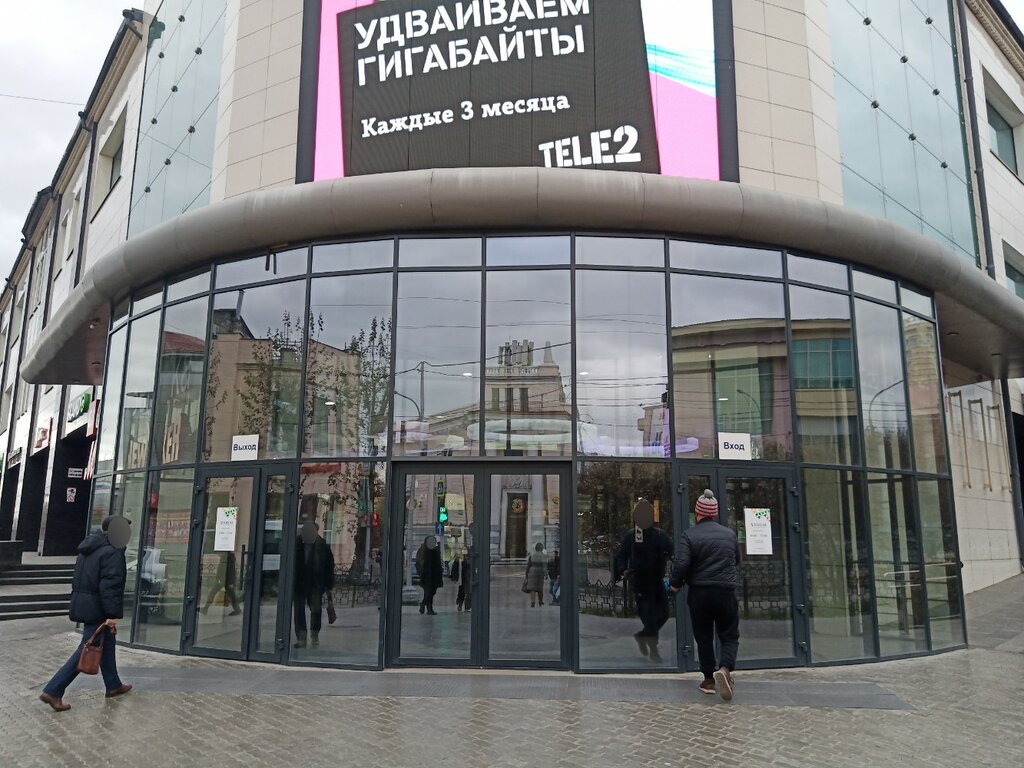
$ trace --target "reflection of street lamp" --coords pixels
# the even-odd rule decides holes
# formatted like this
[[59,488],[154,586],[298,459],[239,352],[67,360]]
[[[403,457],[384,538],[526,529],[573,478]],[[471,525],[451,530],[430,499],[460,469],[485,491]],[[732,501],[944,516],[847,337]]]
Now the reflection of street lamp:
[[748,398],[756,410],[758,422],[761,426],[760,428],[763,430],[763,416],[760,403],[753,398],[750,394],[741,388],[737,387],[734,389],[738,393],[743,395]]
[[418,420],[422,422],[423,416],[422,409],[417,401],[401,393],[396,390],[394,393],[397,397],[400,397],[412,403],[416,407],[418,416]]
[[870,427],[873,431],[875,428],[872,416],[872,409],[876,399],[883,393],[904,382],[904,378],[900,378],[877,392],[872,396],[867,409],[866,416]]

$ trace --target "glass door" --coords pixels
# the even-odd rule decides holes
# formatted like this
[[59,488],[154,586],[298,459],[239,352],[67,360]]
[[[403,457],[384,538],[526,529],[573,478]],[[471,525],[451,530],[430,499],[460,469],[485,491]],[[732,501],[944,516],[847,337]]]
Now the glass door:
[[[806,663],[803,586],[799,517],[796,504],[796,482],[790,470],[730,467],[683,467],[678,490],[684,498],[684,525],[689,528],[696,524],[694,508],[697,499],[706,488],[712,489],[719,502],[719,522],[736,532],[740,545],[739,581],[737,588],[740,617],[739,667],[791,666]],[[698,670],[697,654],[687,614],[684,649],[687,669]]]
[[561,510],[568,483],[564,473],[542,466],[532,468],[523,466],[485,471],[487,524],[487,557],[483,574],[487,614],[485,663],[496,666],[563,666],[565,641],[563,616],[568,615],[561,601],[563,535]]
[[476,472],[437,465],[436,470],[429,467],[394,471],[394,519],[401,523],[392,527],[391,565],[392,581],[392,625],[398,629],[388,637],[392,644],[389,655],[399,663],[451,666],[470,663],[479,656],[479,639],[472,620],[478,613],[480,578],[479,546],[481,541],[478,517],[481,490]]
[[242,469],[204,469],[199,472],[192,522],[193,541],[186,609],[185,649],[188,653],[231,658],[276,661],[281,659],[286,630],[281,609],[281,575],[288,553],[282,542],[288,499],[295,490],[289,472],[278,467],[253,467]]
[[400,469],[395,473],[395,519],[402,523],[393,527],[391,567],[393,575],[391,626],[389,659],[398,664],[454,666],[565,666],[565,630],[561,600],[562,494],[569,487],[565,471],[550,466],[505,465],[452,469],[451,465]]

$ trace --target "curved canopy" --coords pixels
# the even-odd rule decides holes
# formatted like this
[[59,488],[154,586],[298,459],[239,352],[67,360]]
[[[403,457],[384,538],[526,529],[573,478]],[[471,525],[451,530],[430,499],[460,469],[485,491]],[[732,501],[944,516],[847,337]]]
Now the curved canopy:
[[250,193],[192,211],[154,227],[107,252],[89,270],[46,327],[22,364],[22,377],[34,383],[100,382],[111,303],[158,279],[207,264],[217,259],[310,240],[387,233],[443,231],[576,230],[619,231],[715,238],[803,250],[885,272],[936,292],[944,357],[984,377],[1024,376],[1024,302],[970,263],[930,239],[887,221],[819,200],[740,184],[610,171],[530,168],[475,168],[427,170],[347,178]]

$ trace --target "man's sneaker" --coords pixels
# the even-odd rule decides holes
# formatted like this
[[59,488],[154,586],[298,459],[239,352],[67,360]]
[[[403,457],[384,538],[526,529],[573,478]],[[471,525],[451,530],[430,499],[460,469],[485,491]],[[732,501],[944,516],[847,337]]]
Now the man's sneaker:
[[641,654],[646,657],[649,655],[648,638],[642,635],[638,632],[633,635],[635,641]]
[[716,681],[712,678],[707,678],[702,681],[699,686],[700,692],[705,694],[712,695],[716,694]]
[[731,673],[728,669],[721,667],[714,674],[714,680],[717,684],[720,697],[725,701],[731,701],[733,697],[733,681]]

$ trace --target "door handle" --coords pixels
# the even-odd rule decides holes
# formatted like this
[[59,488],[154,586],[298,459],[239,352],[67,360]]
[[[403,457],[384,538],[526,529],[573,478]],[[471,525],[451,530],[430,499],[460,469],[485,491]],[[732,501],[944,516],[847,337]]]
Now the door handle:
[[804,604],[797,604],[796,606],[796,610],[801,614],[805,614],[806,613],[806,609]]

